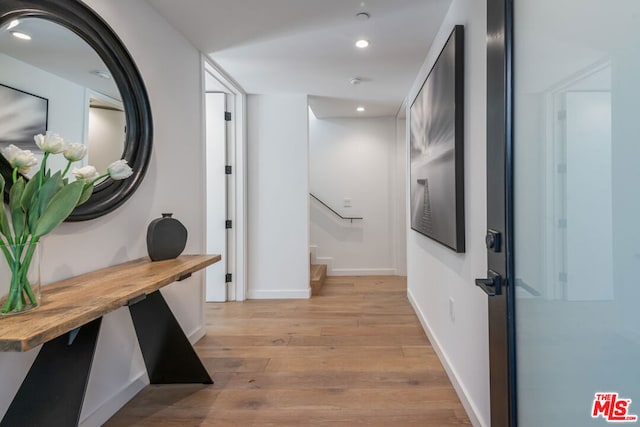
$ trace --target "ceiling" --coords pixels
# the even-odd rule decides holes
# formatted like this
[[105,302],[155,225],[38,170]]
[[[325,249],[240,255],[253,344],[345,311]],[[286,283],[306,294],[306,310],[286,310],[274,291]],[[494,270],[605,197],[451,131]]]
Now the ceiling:
[[[207,54],[241,85],[246,92],[254,94],[301,93],[310,95],[310,104],[317,118],[370,116],[392,116],[397,113],[425,58],[452,0],[179,0],[146,0],[199,49]],[[354,44],[360,37],[369,40],[371,45],[365,49],[357,49]],[[360,12],[370,13],[370,20],[360,20],[355,17]],[[349,82],[354,76],[363,79],[359,85],[353,85]],[[355,112],[358,105],[363,105],[367,110],[363,113]]]
[[[20,20],[20,24],[13,29],[29,34],[33,39],[27,41],[14,38],[6,27],[0,29],[0,52],[69,81],[88,88],[118,100],[121,98],[114,80],[101,78],[94,74],[95,71],[108,72],[107,68],[101,59],[85,41],[68,29],[56,23],[47,20],[36,18],[25,18]],[[30,88],[19,88],[28,92]]]

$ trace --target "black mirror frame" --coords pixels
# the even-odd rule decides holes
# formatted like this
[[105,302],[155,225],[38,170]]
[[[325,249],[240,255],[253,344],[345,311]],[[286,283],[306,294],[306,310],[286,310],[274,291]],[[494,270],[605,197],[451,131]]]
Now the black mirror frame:
[[[126,47],[107,23],[91,9],[79,0],[1,0],[0,5],[0,27],[13,19],[30,18],[40,18],[60,24],[75,33],[91,46],[105,63],[121,94],[126,117],[127,129],[123,159],[127,160],[133,171],[133,175],[125,180],[115,181],[109,178],[96,186],[90,199],[84,204],[76,208],[66,221],[81,221],[93,219],[111,212],[123,204],[135,191],[141,183],[148,168],[151,157],[153,132],[153,125],[149,98],[141,75]],[[6,181],[10,183],[11,169],[5,158],[0,155],[0,170]]]

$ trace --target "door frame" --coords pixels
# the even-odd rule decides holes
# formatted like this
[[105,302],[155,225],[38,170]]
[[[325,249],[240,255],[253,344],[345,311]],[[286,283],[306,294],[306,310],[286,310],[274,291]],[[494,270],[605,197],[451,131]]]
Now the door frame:
[[[247,239],[246,232],[247,227],[246,216],[246,182],[245,178],[246,164],[246,93],[243,88],[206,55],[202,54],[202,85],[203,137],[204,132],[205,92],[205,77],[207,73],[214,77],[226,90],[228,103],[232,107],[232,129],[228,129],[228,133],[232,133],[230,146],[228,146],[227,161],[232,168],[232,173],[229,178],[227,198],[227,210],[233,225],[228,235],[227,246],[227,273],[232,273],[232,280],[228,289],[228,301],[246,301],[246,279],[247,275],[246,254]],[[205,205],[204,219],[206,232],[206,207]]]
[[[487,0],[487,212],[487,249],[488,269],[502,276],[495,296],[488,296],[491,423],[492,427],[517,427],[515,307],[513,176],[513,0]],[[498,241],[490,236],[490,230],[499,233]]]
[[[235,285],[226,281],[226,274],[234,270],[234,263],[233,244],[235,229],[225,229],[225,220],[233,220],[233,211],[231,190],[233,186],[232,175],[226,175],[226,166],[234,164],[230,159],[233,152],[233,122],[225,120],[227,112],[233,111],[233,96],[210,73],[206,71],[205,82],[205,162],[206,176],[205,180],[206,218],[206,253],[221,255],[222,261],[205,269],[205,302],[227,302],[235,299]],[[223,141],[220,146],[215,141],[221,142],[219,132],[223,132]],[[211,82],[215,82],[215,88],[210,87]]]

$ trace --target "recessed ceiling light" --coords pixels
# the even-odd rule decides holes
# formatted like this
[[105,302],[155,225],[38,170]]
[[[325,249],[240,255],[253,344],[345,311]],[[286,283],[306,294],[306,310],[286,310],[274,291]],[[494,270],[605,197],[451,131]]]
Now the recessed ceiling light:
[[357,14],[356,15],[356,19],[361,21],[365,21],[369,19],[370,18],[370,14],[366,12],[361,12]]
[[10,22],[7,28],[7,30],[11,30],[13,28],[17,27],[19,25],[20,21],[17,19],[15,19]]
[[100,70],[94,70],[96,71],[91,71],[91,75],[92,74],[103,79],[107,80],[111,79],[111,76],[108,72]]
[[369,41],[364,39],[359,39],[361,40],[356,41],[355,46],[362,49],[368,47],[369,45]]
[[365,111],[365,107],[361,106],[358,106],[356,109],[356,111],[360,112],[364,112]]
[[17,31],[12,31],[11,34],[15,37],[24,40],[31,40],[31,36],[25,33]]

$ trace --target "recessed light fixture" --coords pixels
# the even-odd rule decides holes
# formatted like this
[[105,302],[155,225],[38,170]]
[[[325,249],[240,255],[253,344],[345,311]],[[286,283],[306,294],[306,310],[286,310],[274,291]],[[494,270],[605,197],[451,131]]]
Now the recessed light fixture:
[[111,79],[111,75],[108,72],[100,70],[94,70],[96,71],[91,71],[91,75],[92,74],[100,78],[107,80]]
[[31,40],[31,36],[25,33],[17,31],[12,31],[11,34],[15,37],[19,39],[26,40]]
[[7,30],[10,30],[16,27],[20,24],[20,21],[17,19],[13,19],[9,24],[7,28]]
[[362,81],[363,80],[359,77],[354,77],[350,80],[350,84],[353,85],[357,85],[361,83]]
[[361,12],[357,14],[356,15],[356,19],[361,21],[365,21],[369,19],[370,18],[370,14],[366,12]]
[[362,49],[367,48],[369,45],[370,44],[368,40],[362,39],[356,41],[355,46]]
[[365,107],[361,106],[358,106],[356,109],[357,112],[363,112],[365,111]]

